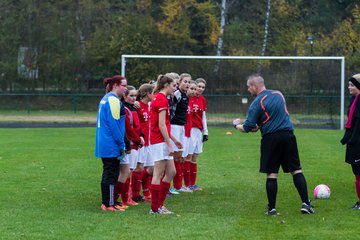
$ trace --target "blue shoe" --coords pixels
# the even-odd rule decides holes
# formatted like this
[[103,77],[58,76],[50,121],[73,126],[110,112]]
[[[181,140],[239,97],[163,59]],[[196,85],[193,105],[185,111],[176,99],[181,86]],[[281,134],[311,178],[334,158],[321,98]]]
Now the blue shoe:
[[266,211],[265,214],[271,216],[276,216],[280,215],[276,210],[274,207],[273,209],[269,210]]
[[195,184],[196,185],[193,185],[189,186],[189,189],[193,191],[201,191],[204,189],[199,186]]
[[185,186],[182,186],[178,191],[182,192],[186,192],[191,193],[194,191],[189,188]]
[[311,214],[315,213],[315,211],[312,206],[312,201],[309,201],[308,205],[307,203],[302,203],[301,212],[305,214]]

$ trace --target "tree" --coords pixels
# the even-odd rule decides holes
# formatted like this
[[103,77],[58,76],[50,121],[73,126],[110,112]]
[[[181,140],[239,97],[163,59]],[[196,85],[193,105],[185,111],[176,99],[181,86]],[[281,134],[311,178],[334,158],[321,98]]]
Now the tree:
[[[205,54],[213,49],[213,47],[216,43],[219,35],[219,26],[216,15],[216,6],[211,1],[202,2],[198,2],[194,0],[185,0],[181,1],[177,0],[167,0],[162,7],[164,18],[158,25],[159,31],[166,36],[176,45],[172,45],[173,54],[185,53],[200,54]],[[180,49],[179,46],[183,46]],[[177,46],[176,49],[173,47]]]

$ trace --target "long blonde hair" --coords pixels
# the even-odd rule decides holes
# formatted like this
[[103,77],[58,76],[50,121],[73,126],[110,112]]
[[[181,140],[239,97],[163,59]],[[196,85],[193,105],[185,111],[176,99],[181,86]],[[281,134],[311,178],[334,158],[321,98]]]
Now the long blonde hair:
[[169,84],[173,82],[174,82],[174,78],[173,80],[171,77],[164,75],[159,75],[158,77],[156,86],[153,92],[153,94],[155,94],[161,91],[165,86],[165,84]]

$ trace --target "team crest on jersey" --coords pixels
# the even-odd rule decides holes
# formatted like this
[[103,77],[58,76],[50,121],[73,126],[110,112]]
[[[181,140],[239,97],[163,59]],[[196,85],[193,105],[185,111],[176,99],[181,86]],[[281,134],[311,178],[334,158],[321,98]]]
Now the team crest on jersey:
[[148,121],[149,117],[147,112],[145,112],[144,111],[143,116],[144,121]]
[[193,111],[196,112],[199,110],[199,106],[196,104],[194,104],[193,107]]

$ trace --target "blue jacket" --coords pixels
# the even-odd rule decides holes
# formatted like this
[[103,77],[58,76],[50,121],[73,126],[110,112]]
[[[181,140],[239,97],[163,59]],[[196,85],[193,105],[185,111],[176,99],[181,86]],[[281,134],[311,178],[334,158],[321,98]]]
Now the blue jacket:
[[288,113],[285,99],[281,92],[272,90],[265,90],[257,95],[257,96],[250,106],[247,118],[243,126],[245,131],[248,132],[255,128],[256,124],[260,127],[260,129],[262,136],[271,133],[282,131],[293,131],[293,125],[290,119],[289,113]]
[[103,158],[120,157],[120,150],[125,148],[124,138],[125,136],[125,111],[124,107],[119,99],[115,94],[110,92],[105,95],[100,102],[99,107],[97,118],[96,129],[95,157],[99,157]]

